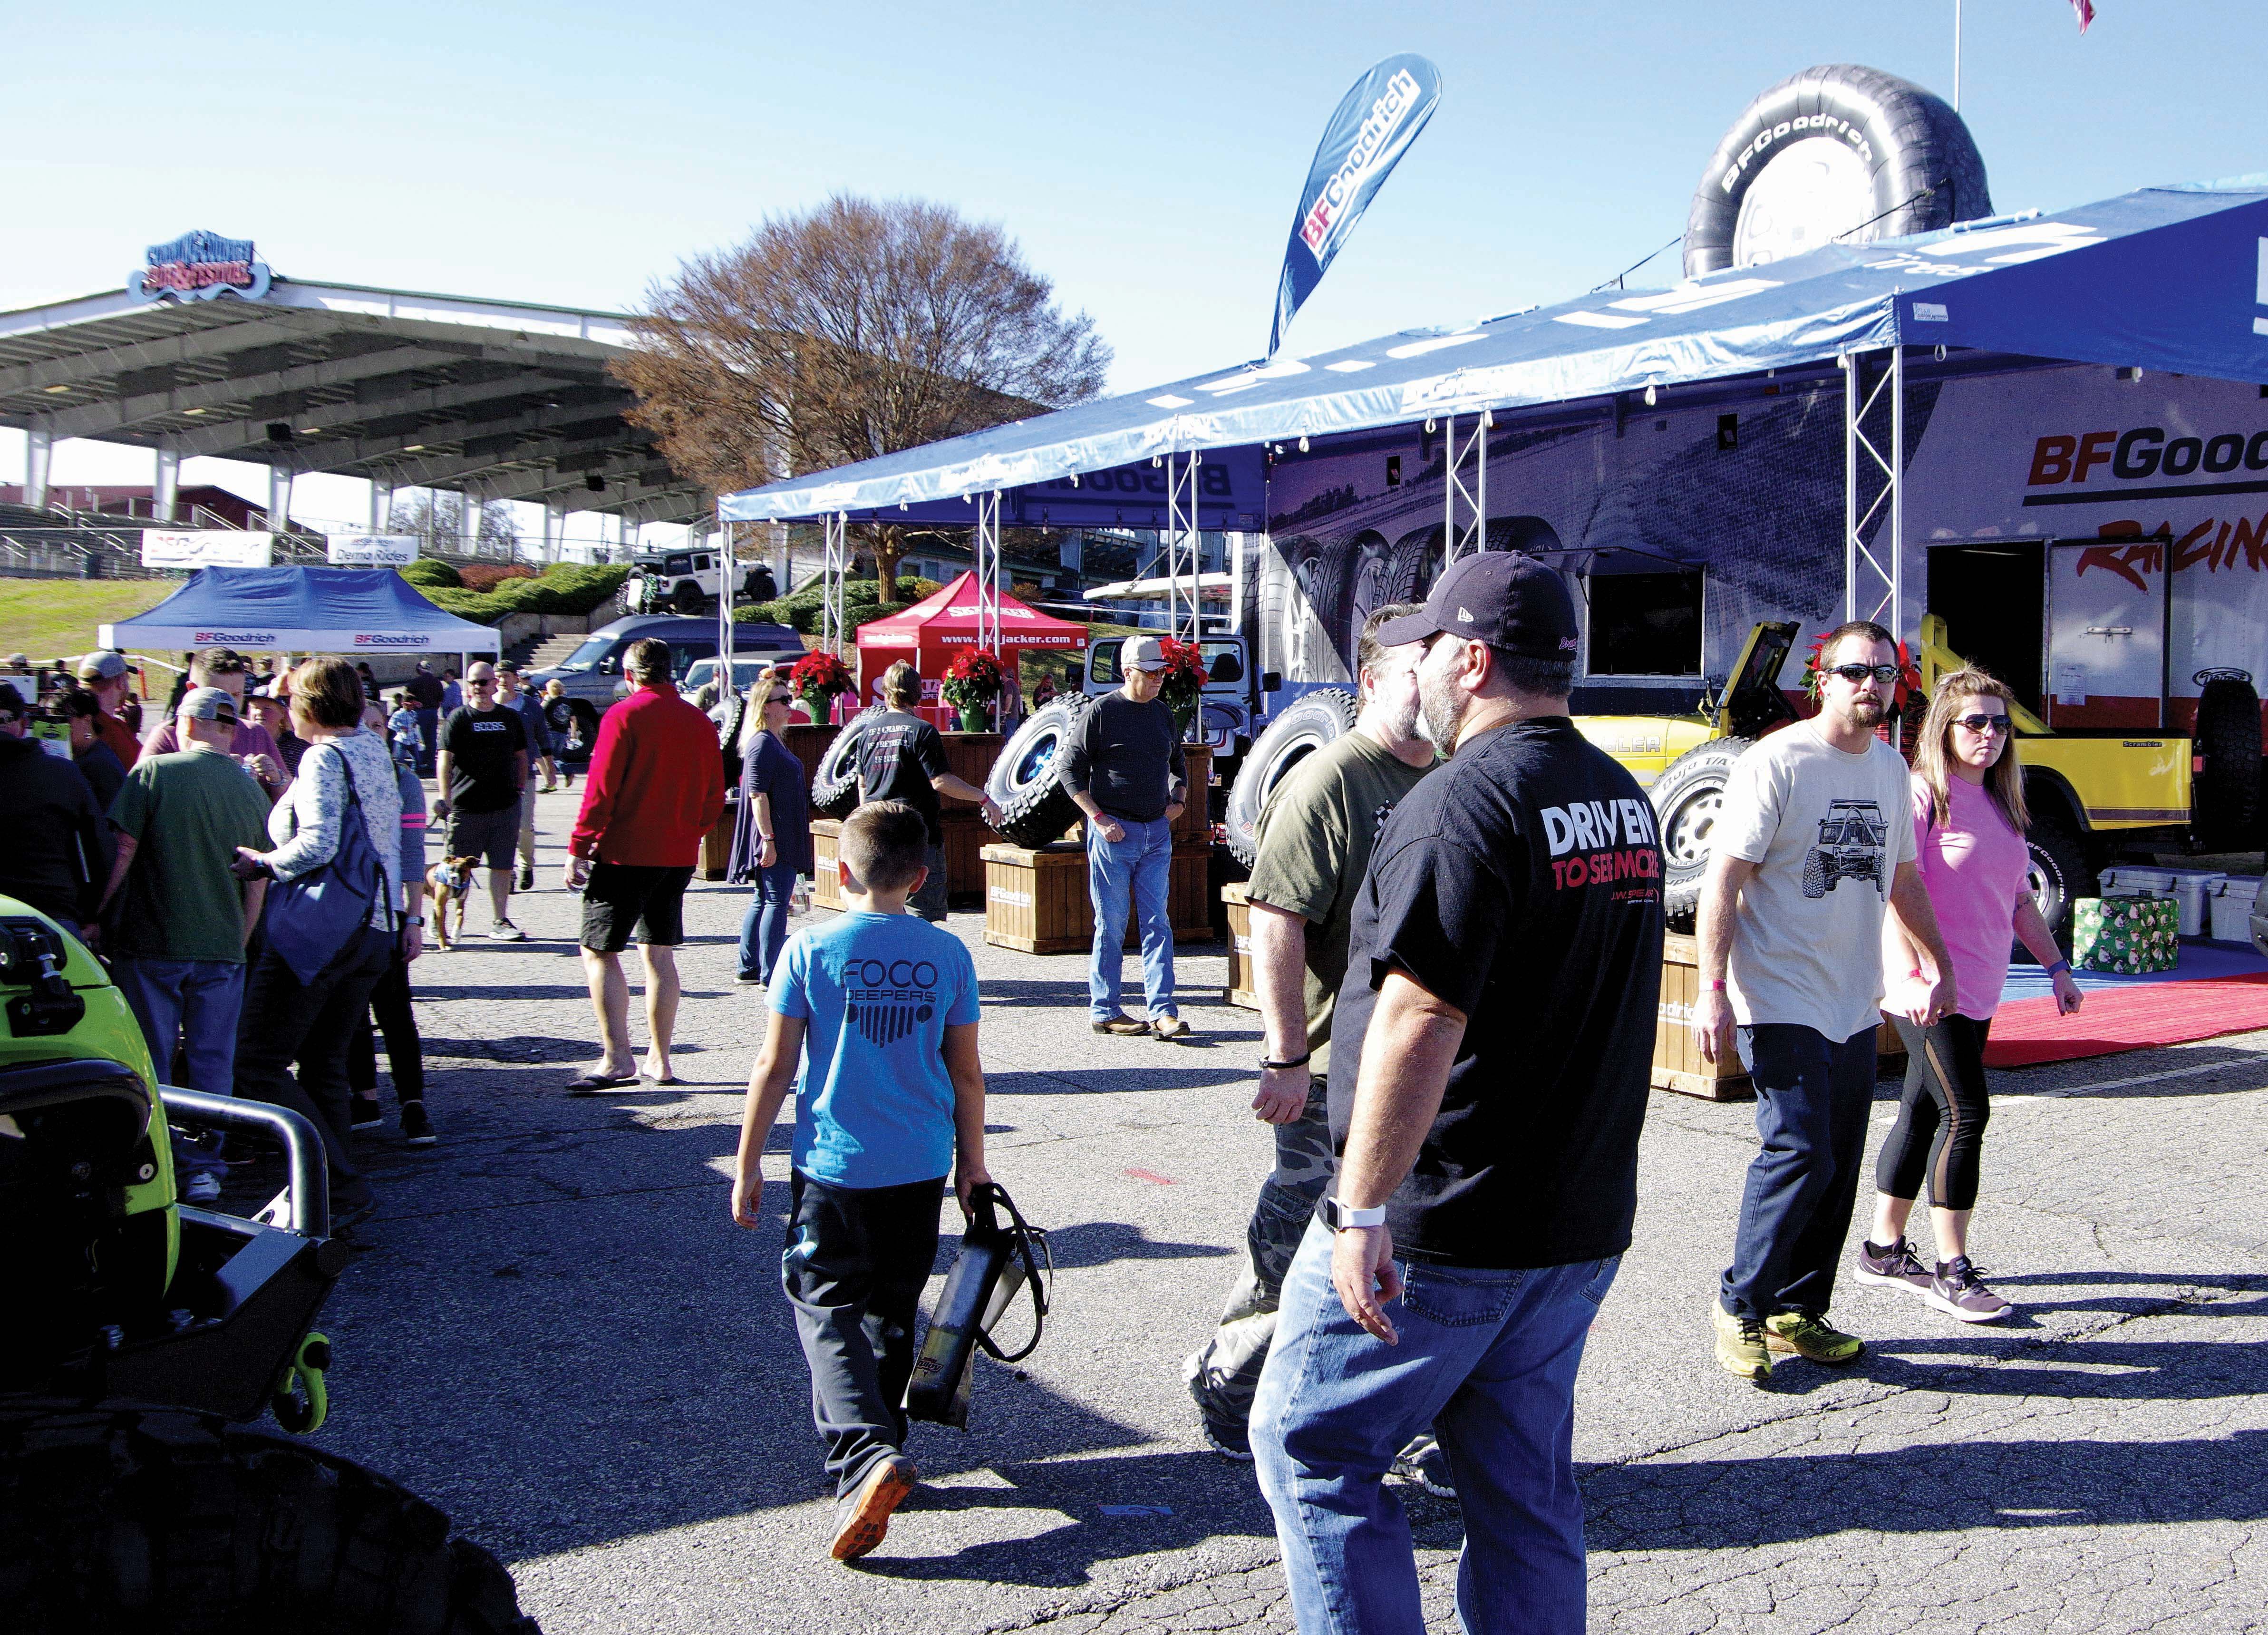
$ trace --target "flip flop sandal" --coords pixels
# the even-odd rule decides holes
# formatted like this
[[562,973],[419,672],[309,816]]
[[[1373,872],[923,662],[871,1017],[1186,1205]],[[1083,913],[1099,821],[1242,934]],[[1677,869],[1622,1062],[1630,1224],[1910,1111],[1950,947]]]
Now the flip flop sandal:
[[636,1074],[617,1077],[597,1074],[585,1074],[571,1081],[564,1087],[565,1093],[573,1095],[592,1095],[611,1088],[639,1084],[641,1079]]

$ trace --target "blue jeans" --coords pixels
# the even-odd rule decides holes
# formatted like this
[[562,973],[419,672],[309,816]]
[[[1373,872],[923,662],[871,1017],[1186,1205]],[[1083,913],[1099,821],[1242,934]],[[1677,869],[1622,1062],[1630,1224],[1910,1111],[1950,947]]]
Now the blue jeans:
[[[177,1039],[186,1064],[185,1087],[216,1095],[232,1095],[237,1031],[244,990],[244,963],[122,956],[114,961],[114,979],[143,1030],[159,1082],[171,1082]],[[177,1143],[180,1176],[225,1172],[214,1141]]]
[[1872,1026],[1839,1042],[1800,1024],[1760,1024],[1738,1029],[1739,1051],[1754,1083],[1760,1149],[1749,1166],[1732,1265],[1721,1275],[1720,1300],[1727,1313],[1760,1319],[1791,1309],[1826,1313],[1852,1212],[1873,1101],[1876,1066],[1876,1030]]
[[1123,829],[1124,838],[1116,843],[1103,839],[1098,824],[1087,824],[1090,895],[1094,910],[1094,933],[1089,976],[1091,1018],[1101,1022],[1121,1013],[1120,976],[1130,905],[1138,923],[1148,1013],[1151,1019],[1178,1015],[1174,997],[1174,946],[1167,901],[1173,843],[1170,823],[1163,819],[1145,822],[1114,818]]
[[1455,1606],[1467,1635],[1580,1635],[1587,1622],[1583,1510],[1572,1462],[1572,1390],[1589,1327],[1619,1268],[1619,1256],[1538,1270],[1491,1270],[1398,1262],[1406,1288],[1388,1311],[1400,1341],[1391,1347],[1367,1334],[1346,1315],[1331,1279],[1332,1233],[1312,1222],[1282,1291],[1278,1326],[1254,1404],[1250,1439],[1261,1486],[1275,1515],[1291,1600],[1300,1630],[1344,1635],[1422,1635],[1424,1625],[1409,1525],[1400,1499],[1383,1482],[1398,1451],[1430,1423],[1449,1460],[1467,1536],[1460,1563]]
[[792,895],[799,873],[792,865],[776,864],[770,868],[758,870],[741,925],[739,942],[739,976],[756,978],[769,985],[788,933]]

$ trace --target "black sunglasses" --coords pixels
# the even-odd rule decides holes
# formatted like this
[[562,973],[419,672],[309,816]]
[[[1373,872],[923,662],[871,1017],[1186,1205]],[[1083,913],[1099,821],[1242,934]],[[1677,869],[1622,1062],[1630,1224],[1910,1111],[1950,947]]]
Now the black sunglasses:
[[2012,718],[2005,714],[1972,713],[1953,718],[1955,724],[1980,735],[1988,732],[2004,733],[2011,731]]
[[1884,685],[1895,683],[1899,674],[1898,667],[1893,664],[1870,666],[1858,663],[1849,663],[1832,667],[1829,673],[1839,676],[1855,686],[1863,683],[1870,678]]

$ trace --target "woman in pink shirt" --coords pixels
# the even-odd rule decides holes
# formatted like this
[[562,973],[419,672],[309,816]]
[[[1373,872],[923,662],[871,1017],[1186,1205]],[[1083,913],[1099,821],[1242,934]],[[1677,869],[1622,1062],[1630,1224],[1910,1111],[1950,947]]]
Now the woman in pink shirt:
[[[1886,1002],[1909,1055],[1900,1115],[1877,1160],[1878,1196],[1873,1232],[1862,1245],[1855,1274],[1859,1281],[1909,1290],[1958,1320],[1986,1322],[2006,1315],[2012,1304],[1983,1284],[1968,1256],[1968,1229],[1977,1191],[1981,1142],[1991,1108],[1982,1051],[2007,979],[2012,934],[2048,970],[2062,1013],[2077,1011],[2082,997],[2033,897],[2029,881],[2022,777],[2011,736],[2013,695],[2004,681],[1970,667],[1943,678],[1918,735],[1911,790],[1919,865],[1954,969],[1956,1007],[1934,1026],[1918,1024],[1928,991],[1916,953],[1889,916],[1885,923]],[[1933,1272],[1923,1265],[1904,1234],[1926,1174],[1938,1259]]]

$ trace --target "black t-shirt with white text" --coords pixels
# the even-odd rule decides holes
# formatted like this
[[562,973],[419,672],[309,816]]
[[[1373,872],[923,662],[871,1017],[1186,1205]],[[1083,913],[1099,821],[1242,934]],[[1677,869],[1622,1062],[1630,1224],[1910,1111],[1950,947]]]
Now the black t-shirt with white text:
[[1354,914],[1346,976],[1336,1003],[1329,1115],[1335,1151],[1344,1155],[1376,990],[1396,969],[1469,1019],[1441,1104],[1414,1166],[1387,1206],[1395,1254],[1431,1262],[1484,1268],[1544,1267],[1610,1257],[1628,1248],[1636,1203],[1637,1145],[1649,1092],[1662,955],[1661,858],[1652,807],[1632,777],[1559,717],[1514,722],[1470,740],[1401,801],[1379,837]]
[[868,718],[859,731],[858,764],[863,801],[901,800],[913,806],[924,819],[931,845],[943,843],[940,799],[930,780],[949,770],[940,734],[932,724],[905,711],[886,710]]
[[452,756],[450,784],[446,795],[453,809],[468,814],[501,811],[516,804],[521,795],[516,755],[527,748],[527,731],[516,711],[504,706],[479,711],[464,705],[451,713],[443,727],[440,748]]

